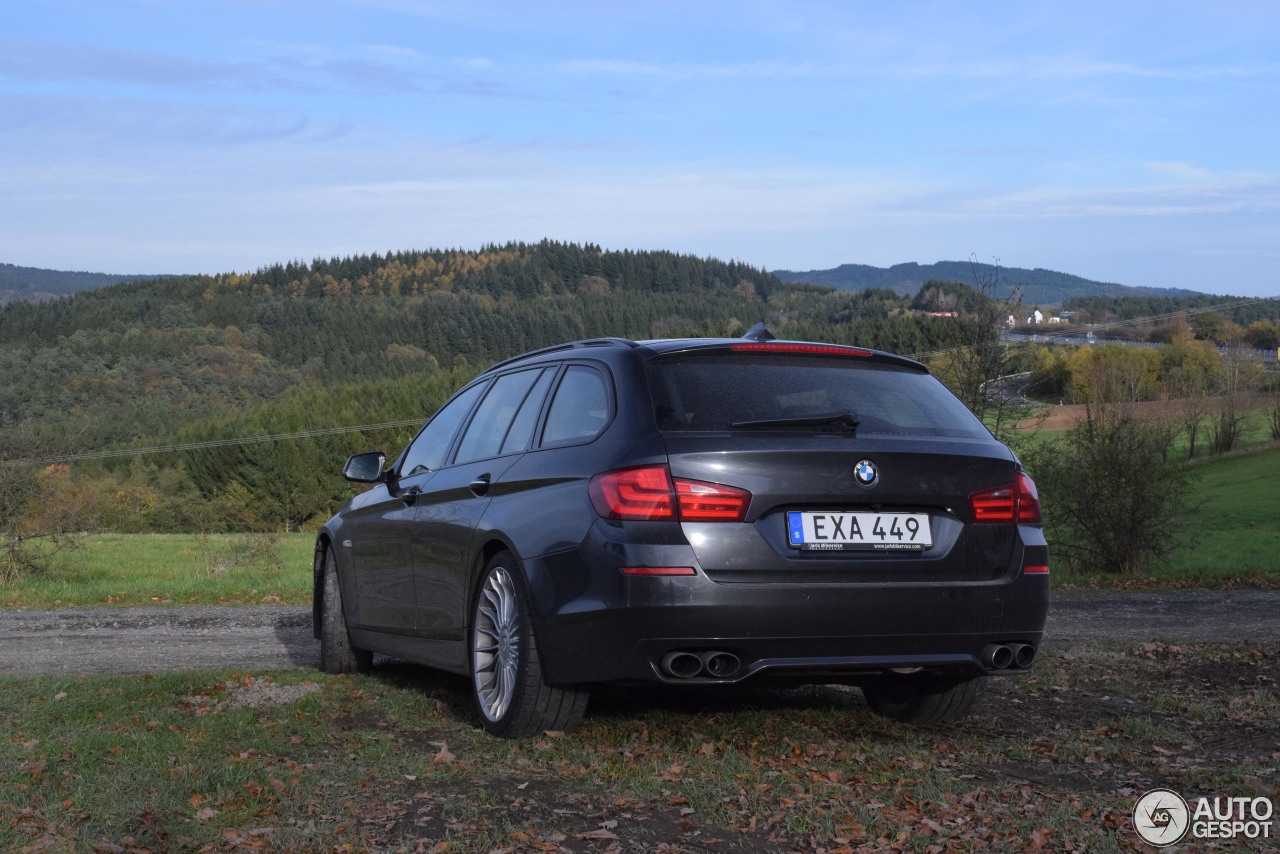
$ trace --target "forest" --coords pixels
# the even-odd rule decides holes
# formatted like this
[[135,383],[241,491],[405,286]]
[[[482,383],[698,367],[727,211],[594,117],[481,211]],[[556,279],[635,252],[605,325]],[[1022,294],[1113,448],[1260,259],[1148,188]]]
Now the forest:
[[[16,301],[0,308],[0,369],[9,380],[0,389],[0,460],[45,460],[74,455],[90,456],[44,469],[48,511],[57,514],[59,494],[74,492],[107,528],[128,531],[297,529],[323,519],[351,493],[336,471],[347,454],[376,447],[395,453],[450,393],[487,365],[539,346],[588,337],[737,336],[762,319],[781,337],[857,344],[911,355],[947,349],[973,337],[974,316],[929,317],[927,311],[975,307],[976,295],[962,285],[935,282],[912,297],[882,289],[842,293],[823,286],[788,284],[758,267],[666,252],[606,252],[598,246],[545,242],[488,246],[478,251],[432,250],[277,264],[250,274],[171,277],[117,285],[38,304]],[[244,444],[221,444],[228,440],[391,423],[398,426]],[[168,446],[188,446],[163,453],[143,450]]]

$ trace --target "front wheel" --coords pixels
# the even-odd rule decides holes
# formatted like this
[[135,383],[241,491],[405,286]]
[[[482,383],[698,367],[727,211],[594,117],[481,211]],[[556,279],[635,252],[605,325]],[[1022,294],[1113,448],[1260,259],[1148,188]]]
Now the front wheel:
[[357,648],[352,644],[345,619],[340,583],[332,547],[326,547],[324,556],[321,613],[321,646],[320,669],[328,673],[366,673],[372,668],[372,655],[370,651]]
[[548,730],[571,731],[583,718],[588,697],[587,690],[574,686],[551,686],[545,678],[529,613],[528,598],[514,556],[503,551],[488,562],[483,573],[473,612],[471,639],[471,665],[473,694],[485,730],[498,737],[518,737],[536,735]]
[[945,674],[890,675],[861,686],[872,711],[891,719],[914,724],[932,724],[962,719],[968,715],[981,695],[983,677],[949,675]]

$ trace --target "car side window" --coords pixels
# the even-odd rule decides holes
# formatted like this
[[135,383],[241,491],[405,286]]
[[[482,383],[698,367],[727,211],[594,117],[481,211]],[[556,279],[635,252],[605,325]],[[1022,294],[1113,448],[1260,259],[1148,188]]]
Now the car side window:
[[403,478],[442,467],[453,438],[477,399],[488,385],[481,382],[463,391],[449,402],[424,427],[408,448],[400,468],[399,476]]
[[556,374],[555,369],[543,370],[536,384],[526,397],[509,430],[501,450],[502,455],[526,450],[532,445],[534,431],[538,417],[550,386]]
[[499,456],[516,414],[542,371],[528,370],[499,377],[484,398],[463,435],[455,459],[455,463],[462,463]]
[[547,445],[589,439],[599,434],[607,424],[610,414],[610,398],[606,377],[596,369],[579,365],[571,365],[565,372],[552,401],[543,432],[542,444]]

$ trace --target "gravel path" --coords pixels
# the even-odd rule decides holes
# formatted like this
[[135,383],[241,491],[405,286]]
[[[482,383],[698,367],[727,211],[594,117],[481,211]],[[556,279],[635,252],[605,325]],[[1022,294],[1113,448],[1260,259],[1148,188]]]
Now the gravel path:
[[[269,606],[265,607],[198,607],[64,610],[60,611],[0,611],[0,675],[32,674],[161,672],[205,668],[255,669],[317,666],[318,642],[311,635],[309,606]],[[1280,590],[1204,591],[1135,592],[1075,591],[1055,594],[1047,629],[1049,643],[1093,640],[1239,640],[1272,641],[1280,637]]]
[[161,672],[205,668],[235,668],[254,669],[317,666],[320,645],[312,636],[309,606],[193,607],[142,607],[126,609],[85,609],[50,611],[0,611],[0,674],[103,673]]

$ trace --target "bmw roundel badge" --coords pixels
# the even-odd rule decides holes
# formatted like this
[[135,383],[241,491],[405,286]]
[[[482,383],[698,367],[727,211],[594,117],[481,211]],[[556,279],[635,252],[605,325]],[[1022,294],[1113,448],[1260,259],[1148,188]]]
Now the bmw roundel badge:
[[871,486],[876,482],[878,475],[876,466],[871,462],[867,460],[862,460],[855,465],[854,470],[855,480],[861,485],[866,486]]

